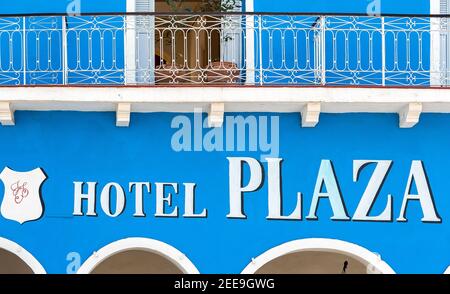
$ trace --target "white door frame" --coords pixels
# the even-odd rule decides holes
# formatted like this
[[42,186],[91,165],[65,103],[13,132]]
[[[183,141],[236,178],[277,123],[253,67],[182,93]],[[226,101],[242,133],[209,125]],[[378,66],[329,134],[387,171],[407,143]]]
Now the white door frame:
[[[154,37],[154,29],[140,35],[137,26],[137,16],[127,16],[125,19],[125,23],[124,27],[125,31],[124,51],[125,57],[125,84],[141,84],[147,82],[154,82],[154,55],[155,50]],[[149,9],[143,8],[143,10],[138,9],[138,2],[143,0],[126,0],[126,12],[155,12],[155,0],[147,0],[149,4]],[[146,21],[150,28],[154,28],[154,17],[150,15]],[[146,38],[149,42],[145,43]]]

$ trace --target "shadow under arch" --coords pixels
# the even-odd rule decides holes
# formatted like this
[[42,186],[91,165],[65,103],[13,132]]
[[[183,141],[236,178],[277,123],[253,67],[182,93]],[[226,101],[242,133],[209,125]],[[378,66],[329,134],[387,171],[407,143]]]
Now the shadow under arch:
[[168,244],[157,240],[146,238],[126,238],[111,243],[103,247],[99,250],[93,253],[81,266],[78,270],[76,274],[88,274],[95,270],[95,268],[110,257],[127,251],[136,250],[144,251],[156,254],[169,260],[181,271],[185,274],[199,274],[198,270],[192,262],[180,251]]
[[33,273],[38,274],[46,274],[46,272],[44,268],[34,256],[20,245],[10,240],[0,237],[0,249],[6,250],[7,251],[21,259],[31,270]]
[[361,246],[341,240],[321,238],[311,238],[309,239],[301,239],[288,242],[272,248],[260,255],[249,263],[242,272],[242,274],[254,274],[265,265],[278,258],[289,254],[303,252],[319,251],[323,252],[344,254],[352,257],[367,266],[373,267],[374,271],[383,274],[395,274],[394,270],[376,254]]

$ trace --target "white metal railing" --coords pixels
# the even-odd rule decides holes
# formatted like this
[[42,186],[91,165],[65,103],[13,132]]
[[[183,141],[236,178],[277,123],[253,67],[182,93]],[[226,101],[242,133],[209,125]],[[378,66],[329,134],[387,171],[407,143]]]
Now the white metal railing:
[[105,85],[225,84],[230,85],[351,85],[392,86],[448,86],[450,77],[447,17],[406,16],[319,15],[281,14],[230,14],[112,14],[72,16],[62,15],[22,16],[0,16],[0,85],[78,85],[82,84]]

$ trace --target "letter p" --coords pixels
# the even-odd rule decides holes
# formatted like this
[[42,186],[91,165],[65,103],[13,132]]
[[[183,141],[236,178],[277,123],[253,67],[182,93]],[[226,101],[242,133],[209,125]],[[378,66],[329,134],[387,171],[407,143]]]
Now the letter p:
[[[229,165],[229,179],[230,213],[226,216],[229,218],[247,218],[243,211],[243,192],[253,192],[258,190],[262,183],[263,170],[259,161],[253,158],[243,157],[228,157]],[[249,172],[250,177],[247,185],[243,186],[243,171],[244,163],[248,165],[250,173]]]

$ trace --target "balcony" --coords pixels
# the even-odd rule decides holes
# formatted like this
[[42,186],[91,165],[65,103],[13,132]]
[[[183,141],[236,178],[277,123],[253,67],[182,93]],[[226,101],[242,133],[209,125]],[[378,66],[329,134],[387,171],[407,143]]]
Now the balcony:
[[[417,123],[422,112],[450,113],[450,30],[447,17],[411,16],[324,15],[288,13],[263,14],[253,13],[188,14],[165,13],[72,15],[0,15],[0,122],[5,125],[14,123],[14,110],[50,110],[117,111],[118,124],[128,125],[131,112],[192,112],[195,108],[214,113],[219,126],[224,111],[231,112],[302,112],[302,126],[316,126],[320,113],[377,112],[400,114],[400,126],[410,127]],[[119,117],[124,117],[124,123],[119,122]]]
[[450,67],[448,63],[450,42],[448,36],[448,18],[383,16],[275,14],[269,15],[232,13],[220,14],[148,14],[83,15],[79,16],[55,15],[31,16],[0,16],[0,85],[6,86],[37,85],[140,85],[273,85],[294,86],[298,85],[389,86],[437,86],[446,87],[449,83]]

